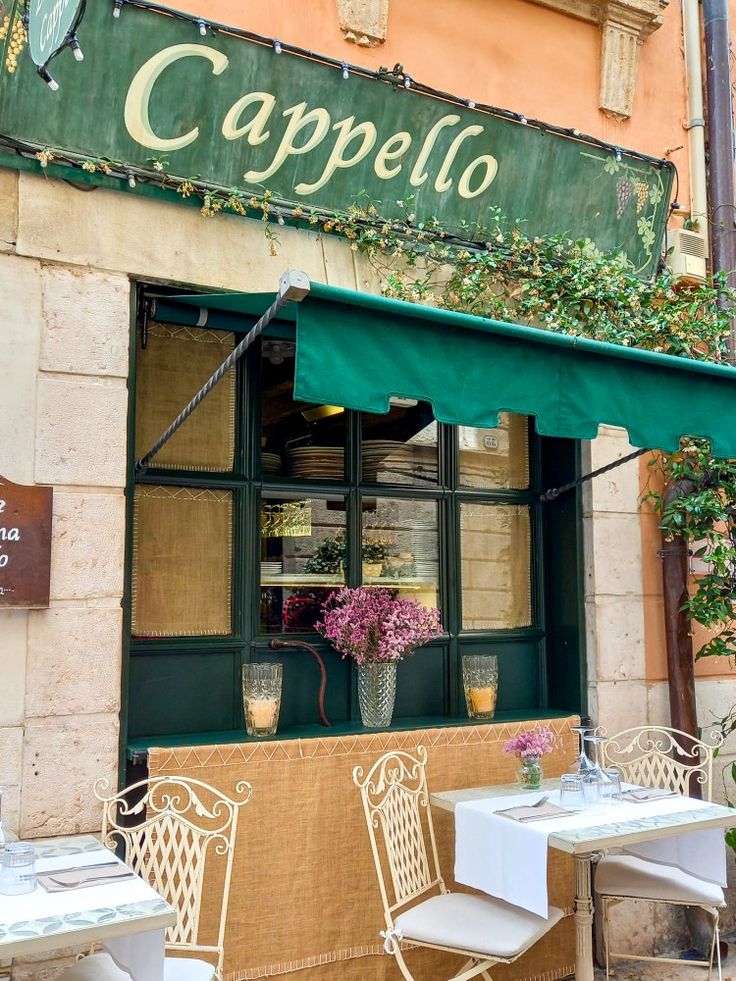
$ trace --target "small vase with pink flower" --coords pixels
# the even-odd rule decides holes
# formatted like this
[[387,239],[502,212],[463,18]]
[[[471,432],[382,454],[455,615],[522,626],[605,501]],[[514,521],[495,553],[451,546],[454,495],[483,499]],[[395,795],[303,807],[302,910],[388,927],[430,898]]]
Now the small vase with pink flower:
[[552,751],[556,743],[555,737],[549,727],[539,725],[532,729],[521,733],[506,742],[502,751],[508,755],[517,755],[520,762],[516,775],[520,788],[526,790],[538,790],[541,785],[543,777],[543,770],[541,761],[542,756]]

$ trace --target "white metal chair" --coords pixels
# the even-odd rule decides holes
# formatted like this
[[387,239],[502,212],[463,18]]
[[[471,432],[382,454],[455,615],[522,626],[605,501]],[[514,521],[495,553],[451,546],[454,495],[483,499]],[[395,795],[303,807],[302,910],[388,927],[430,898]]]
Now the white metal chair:
[[[607,855],[597,863],[595,873],[595,890],[602,904],[606,977],[611,960],[629,959],[681,963],[675,959],[610,951],[610,907],[628,899],[682,906],[699,907],[712,917],[713,929],[709,960],[687,962],[707,967],[710,981],[715,954],[719,981],[722,977],[719,943],[719,910],[726,905],[722,889],[674,867],[655,863],[630,855]],[[701,787],[704,799],[711,800],[714,751],[723,740],[715,733],[709,744],[671,727],[641,726],[622,731],[603,744],[604,765],[618,768],[625,782],[674,791],[688,796],[693,783]]]
[[379,758],[365,775],[361,766],[354,769],[353,780],[360,790],[384,912],[386,928],[381,934],[386,952],[394,956],[403,977],[409,981],[415,981],[404,960],[402,943],[455,953],[466,958],[466,963],[450,981],[466,981],[479,975],[492,981],[487,969],[497,963],[512,963],[564,917],[560,909],[550,907],[548,920],[488,896],[448,892],[440,873],[435,836],[426,781],[426,750],[419,746],[416,757],[401,751],[389,752]]
[[[165,958],[165,981],[211,981],[222,977],[223,945],[239,810],[251,798],[252,788],[245,780],[237,784],[234,799],[195,779],[164,776],[138,782],[112,796],[106,796],[110,784],[103,779],[95,785],[95,794],[103,804],[102,843],[113,850],[122,845],[126,862],[178,911],[178,922],[166,931],[166,951],[180,956]],[[129,981],[128,975],[119,969],[107,953],[95,953],[83,958],[63,973],[58,981]],[[210,943],[203,943],[201,930],[202,892],[207,872],[223,878],[217,934]]]

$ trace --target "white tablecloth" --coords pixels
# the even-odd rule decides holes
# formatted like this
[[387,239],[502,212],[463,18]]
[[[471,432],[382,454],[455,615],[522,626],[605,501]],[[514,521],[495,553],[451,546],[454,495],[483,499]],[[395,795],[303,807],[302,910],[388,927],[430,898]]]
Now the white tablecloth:
[[[547,860],[549,835],[557,832],[692,810],[710,806],[705,802],[682,797],[664,798],[644,803],[622,803],[611,806],[599,806],[553,819],[523,823],[495,814],[497,810],[533,802],[539,798],[527,793],[458,803],[455,809],[455,878],[457,882],[470,886],[544,917],[548,917]],[[702,879],[721,885],[726,885],[725,845],[722,828],[714,828],[633,844],[624,850],[651,860],[676,866]],[[559,803],[559,791],[549,796],[554,803]]]
[[[138,877],[63,892],[48,893],[39,884],[34,892],[17,896],[0,896],[0,923],[18,923],[28,920],[32,928],[35,922],[47,918],[56,918],[71,914],[79,914],[79,918],[94,922],[97,914],[104,918],[107,910],[131,904],[146,903],[158,897],[148,884]],[[134,981],[162,981],[164,966],[164,930],[158,930],[145,933],[133,933],[102,941],[119,967],[129,973]],[[101,846],[96,850],[36,859],[36,871],[43,872],[108,863],[117,860],[114,854]],[[59,934],[61,944],[69,938]]]

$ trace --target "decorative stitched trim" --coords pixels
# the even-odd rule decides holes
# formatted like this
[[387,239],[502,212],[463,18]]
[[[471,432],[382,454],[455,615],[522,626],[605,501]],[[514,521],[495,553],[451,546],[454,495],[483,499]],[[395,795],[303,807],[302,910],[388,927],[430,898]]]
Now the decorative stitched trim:
[[235,336],[233,332],[198,327],[194,326],[176,325],[162,322],[150,321],[148,325],[149,336],[168,339],[177,339],[184,338],[191,341],[202,343],[235,346]]
[[[289,740],[258,743],[226,744],[172,748],[151,748],[149,755],[150,765],[155,771],[215,766],[240,766],[256,760],[272,760],[293,761],[339,756],[349,756],[359,753],[371,754],[394,749],[415,749],[419,745],[430,747],[444,745],[474,745],[505,740],[512,737],[530,725],[530,721],[511,723],[378,733],[361,733],[348,736]],[[540,716],[558,736],[568,735],[570,718],[547,720]]]

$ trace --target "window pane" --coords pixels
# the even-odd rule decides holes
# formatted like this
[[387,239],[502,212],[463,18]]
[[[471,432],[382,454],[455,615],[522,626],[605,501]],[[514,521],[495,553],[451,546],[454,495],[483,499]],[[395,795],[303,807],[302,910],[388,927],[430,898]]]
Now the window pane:
[[498,428],[484,428],[459,427],[460,482],[463,486],[502,489],[528,489],[529,482],[528,417],[501,412]]
[[321,605],[333,590],[345,584],[345,501],[341,498],[330,499],[269,496],[263,500],[261,508],[261,587],[260,620],[262,633],[304,632],[312,630],[315,622],[321,615]]
[[343,479],[344,473],[345,413],[344,408],[297,401],[293,399],[293,383],[296,346],[293,342],[266,337],[262,347],[262,471],[265,476],[285,475],[300,479]]
[[437,448],[437,425],[429,405],[424,403],[401,405],[392,405],[390,412],[385,415],[363,413],[362,418],[363,443],[362,448],[362,476],[364,482],[424,486],[435,485],[438,479]]
[[232,505],[232,494],[226,491],[141,485],[135,491],[132,594],[132,631],[134,636],[200,636],[213,634],[228,635],[231,631]]
[[[138,338],[136,393],[136,455],[139,459],[146,453],[196,393],[233,350],[233,333],[155,323],[149,323],[145,350],[141,345],[140,332]],[[153,467],[220,472],[232,471],[234,450],[235,370],[231,369],[155,457],[152,463]]]
[[434,501],[392,499],[388,498],[363,498],[362,565],[362,580],[365,585],[383,586],[397,589],[399,594],[415,599],[426,606],[438,606],[438,560],[437,505]]
[[460,510],[462,590],[462,617],[463,629],[506,629],[530,626],[532,622],[531,579],[531,544],[530,513],[528,507],[487,504],[463,503]]

